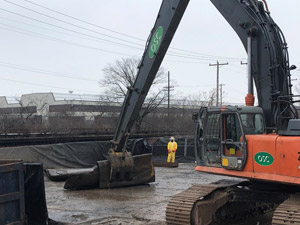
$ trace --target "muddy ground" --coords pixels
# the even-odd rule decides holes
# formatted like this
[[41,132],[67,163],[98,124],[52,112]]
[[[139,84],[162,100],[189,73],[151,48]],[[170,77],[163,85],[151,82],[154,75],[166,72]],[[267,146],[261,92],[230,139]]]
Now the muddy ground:
[[165,224],[165,211],[168,202],[172,196],[188,188],[193,184],[206,184],[217,181],[226,177],[202,173],[194,171],[194,164],[179,164],[179,168],[162,168],[156,167],[156,180],[153,184],[132,187],[103,190],[96,189],[92,190],[71,191],[63,189],[64,182],[53,182],[45,178],[46,194],[49,217],[54,220],[67,224],[110,224],[114,225],[127,224]]

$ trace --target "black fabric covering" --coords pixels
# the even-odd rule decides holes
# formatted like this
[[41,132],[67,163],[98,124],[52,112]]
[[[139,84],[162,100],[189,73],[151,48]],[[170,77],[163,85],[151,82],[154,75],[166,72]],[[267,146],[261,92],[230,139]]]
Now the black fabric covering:
[[151,147],[147,145],[147,143],[145,139],[141,138],[139,139],[133,139],[129,140],[127,148],[127,150],[131,152],[133,156],[134,155],[138,155],[151,153],[152,151]]
[[[96,141],[94,142],[83,142],[65,143],[49,145],[36,145],[17,147],[8,147],[0,148],[0,159],[20,159],[24,162],[42,163],[45,169],[77,168],[87,168],[92,167],[97,164],[97,161],[107,160],[107,153],[110,147],[110,141]],[[151,153],[151,148],[146,147],[144,139],[137,139],[133,140],[130,140],[127,149],[135,155]]]
[[44,166],[44,168],[82,168],[91,167],[96,164],[97,161],[105,160],[106,156],[109,146],[109,142],[79,142],[77,143],[66,143],[50,145],[23,146],[21,147],[10,147],[0,148],[0,158],[5,159],[21,159],[25,162],[31,162],[42,163]]
[[44,225],[48,224],[48,214],[46,202],[45,190],[44,181],[43,168],[42,164],[38,163],[24,163],[24,178],[25,200],[25,212],[28,224],[33,225]]
[[[45,169],[79,168],[90,168],[97,164],[98,161],[102,161],[107,159],[107,153],[110,147],[110,141],[95,141],[91,142],[80,142],[66,143],[47,145],[36,145],[17,147],[8,147],[0,148],[0,159],[20,159],[28,163],[42,163]],[[154,161],[167,161],[167,145],[170,138],[149,138],[147,139],[137,139],[129,140],[127,148],[134,155],[152,153]],[[178,149],[176,153],[176,162],[195,162],[193,143],[193,138],[187,138],[187,148],[186,155],[184,152],[185,138],[176,138],[178,145]]]

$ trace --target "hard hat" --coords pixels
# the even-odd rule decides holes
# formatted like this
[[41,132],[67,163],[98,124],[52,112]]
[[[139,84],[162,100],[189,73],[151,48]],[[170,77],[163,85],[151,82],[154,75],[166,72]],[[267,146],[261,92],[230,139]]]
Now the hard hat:
[[169,140],[173,140],[174,142],[175,138],[173,136],[169,138],[171,139]]

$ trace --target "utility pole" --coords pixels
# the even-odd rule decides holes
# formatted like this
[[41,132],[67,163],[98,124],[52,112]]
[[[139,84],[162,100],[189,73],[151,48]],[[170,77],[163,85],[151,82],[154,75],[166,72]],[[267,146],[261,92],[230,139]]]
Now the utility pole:
[[168,83],[167,87],[164,87],[165,90],[166,88],[167,93],[168,103],[167,108],[168,120],[169,122],[170,112],[170,93],[173,89],[174,91],[174,86],[171,86],[170,77],[170,71],[168,71]]
[[225,84],[220,84],[220,106],[224,105],[223,104],[223,100],[222,102],[223,96],[223,86],[225,86]]
[[217,68],[217,80],[216,93],[217,91],[216,96],[216,106],[219,106],[219,70],[220,66],[227,65],[229,65],[227,61],[227,63],[219,63],[219,62],[218,60],[216,64],[209,64],[209,66],[216,66]]
[[170,85],[170,71],[168,71],[168,89],[167,87],[168,95],[168,116],[169,118],[170,104],[170,88],[171,90]]

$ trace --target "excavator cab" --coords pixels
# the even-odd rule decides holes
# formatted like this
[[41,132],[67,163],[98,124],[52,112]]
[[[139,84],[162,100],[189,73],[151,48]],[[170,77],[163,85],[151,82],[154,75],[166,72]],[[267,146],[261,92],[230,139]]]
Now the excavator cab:
[[202,107],[198,113],[194,114],[193,118],[195,123],[195,153],[198,165],[204,166],[221,167],[231,170],[243,170],[247,159],[247,146],[246,135],[264,134],[265,130],[264,119],[262,109],[258,107],[244,107],[228,106],[226,107]]

